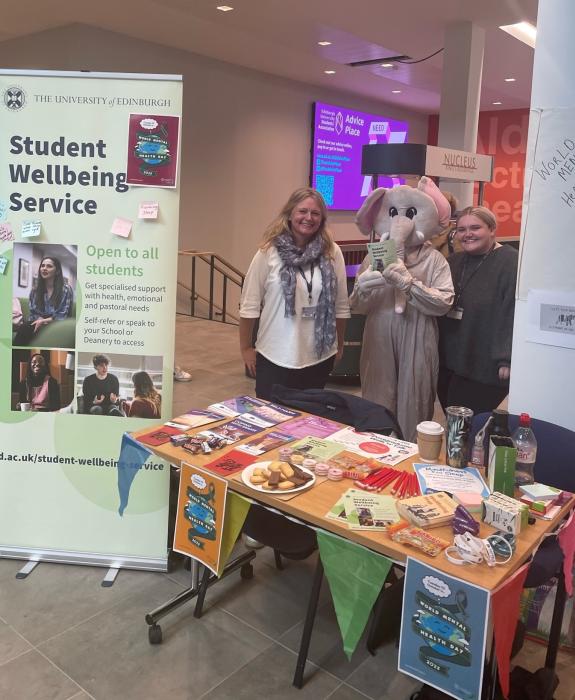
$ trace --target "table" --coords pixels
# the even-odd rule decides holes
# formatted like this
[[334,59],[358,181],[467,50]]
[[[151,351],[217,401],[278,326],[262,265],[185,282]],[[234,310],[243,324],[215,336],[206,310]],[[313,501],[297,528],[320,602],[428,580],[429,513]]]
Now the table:
[[[292,495],[286,500],[272,492],[262,492],[249,488],[241,479],[241,471],[228,477],[228,488],[262,505],[267,506],[314,527],[323,529],[381,554],[401,564],[405,562],[408,556],[422,560],[445,573],[491,591],[497,588],[532,555],[545,535],[554,529],[573,506],[572,502],[566,503],[553,521],[536,520],[534,524],[527,527],[517,538],[515,554],[508,564],[494,567],[480,566],[456,566],[440,555],[434,558],[427,557],[417,550],[392,541],[385,533],[374,533],[351,529],[335,520],[326,518],[325,515],[338,499],[353,483],[348,479],[337,482],[326,480],[316,484],[313,488]],[[301,687],[314,618],[323,575],[320,559],[311,592],[294,681],[294,685]],[[158,456],[177,466],[185,461],[201,468],[241,443],[236,443],[232,446],[207,455],[192,455],[181,448],[174,447],[170,442],[156,447],[145,446]],[[208,586],[218,580],[213,576],[206,575],[200,585],[195,584],[189,589],[148,615],[145,620],[151,625],[157,622],[158,616],[162,616],[187,600],[197,595],[196,617],[201,614],[201,602]],[[254,552],[248,552],[239,563],[236,559],[229,564],[230,570],[226,574],[239,568],[249,577],[249,571],[245,568],[254,556]],[[433,529],[433,534],[451,542],[453,534],[450,525]],[[411,471],[413,463],[421,460],[416,457],[397,464],[395,469]],[[493,527],[481,523],[479,536],[483,538],[495,532]],[[226,422],[230,418],[222,418],[222,421],[188,431],[193,434]],[[278,450],[273,450],[261,456],[259,460],[278,459]],[[133,433],[135,440],[149,429]],[[276,425],[261,433],[278,430]]]

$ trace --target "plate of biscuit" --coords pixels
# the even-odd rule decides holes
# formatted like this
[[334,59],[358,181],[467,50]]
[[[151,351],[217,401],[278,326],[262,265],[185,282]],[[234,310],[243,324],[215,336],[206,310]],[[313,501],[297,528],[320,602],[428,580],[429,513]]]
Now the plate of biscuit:
[[306,468],[291,465],[287,461],[264,461],[255,463],[245,468],[242,472],[242,480],[248,486],[258,491],[265,492],[291,493],[303,490],[313,485],[315,481],[315,475]]

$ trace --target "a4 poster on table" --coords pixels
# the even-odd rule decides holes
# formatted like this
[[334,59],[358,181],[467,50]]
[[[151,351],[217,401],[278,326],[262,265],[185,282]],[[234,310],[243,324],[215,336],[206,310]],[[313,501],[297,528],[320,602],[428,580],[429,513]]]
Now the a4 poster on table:
[[117,462],[122,434],[168,418],[171,413],[179,198],[178,185],[181,97],[181,76],[0,71],[0,556],[162,569],[166,563],[169,466],[151,455],[138,471],[120,505]]

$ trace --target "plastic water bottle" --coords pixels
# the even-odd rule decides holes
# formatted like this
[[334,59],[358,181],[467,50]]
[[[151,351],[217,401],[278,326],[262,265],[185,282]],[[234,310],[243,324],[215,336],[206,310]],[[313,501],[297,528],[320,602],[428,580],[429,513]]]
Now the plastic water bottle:
[[515,485],[517,486],[534,483],[534,467],[536,459],[537,447],[537,442],[534,434],[530,426],[532,422],[528,413],[522,413],[520,416],[520,422],[519,426],[512,435],[512,439],[517,449],[517,456],[515,478]]

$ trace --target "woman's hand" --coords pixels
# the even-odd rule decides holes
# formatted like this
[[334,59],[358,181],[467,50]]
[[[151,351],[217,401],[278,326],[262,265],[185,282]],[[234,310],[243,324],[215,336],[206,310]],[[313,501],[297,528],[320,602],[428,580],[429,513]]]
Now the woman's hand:
[[255,378],[256,374],[256,351],[254,347],[247,347],[249,348],[242,349],[241,352],[244,363],[247,368],[250,375]]
[[344,349],[343,344],[342,346],[338,346],[337,352],[335,356],[335,361],[338,362],[341,360],[344,352]]
[[499,369],[498,373],[499,377],[500,380],[505,381],[509,380],[510,376],[510,367],[506,366],[501,366]]
[[47,318],[39,318],[32,322],[31,323],[31,324],[34,328],[34,333],[37,333],[42,326],[46,325],[52,321],[51,317]]

